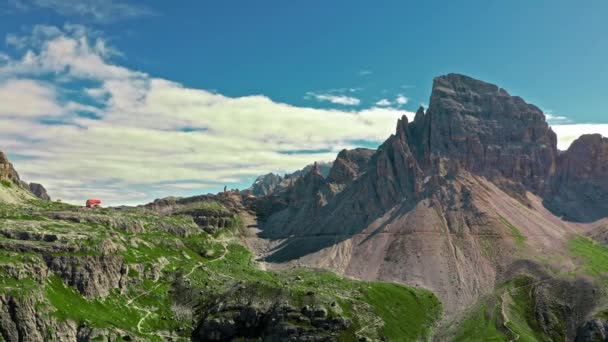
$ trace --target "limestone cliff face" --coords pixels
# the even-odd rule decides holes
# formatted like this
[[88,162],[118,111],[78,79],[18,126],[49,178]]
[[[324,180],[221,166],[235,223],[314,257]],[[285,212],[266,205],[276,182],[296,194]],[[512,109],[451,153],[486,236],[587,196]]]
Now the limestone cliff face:
[[14,297],[7,294],[0,294],[0,333],[3,338],[8,341],[21,341],[25,342],[48,341],[77,341],[78,327],[73,321],[61,321],[57,319],[48,319],[48,312],[40,312],[46,310],[38,304],[44,300],[42,294],[38,293],[33,296],[21,297]]
[[545,202],[554,212],[568,220],[584,222],[594,221],[608,216],[608,139],[598,134],[584,135],[572,143],[568,150],[559,156],[557,172],[552,180],[551,191]]
[[422,165],[426,167],[436,166],[443,157],[471,172],[493,178],[500,176],[519,182],[533,191],[541,193],[547,189],[547,180],[555,173],[557,154],[556,136],[549,127],[541,110],[518,97],[509,95],[505,90],[494,85],[473,79],[462,75],[451,74],[435,78],[429,108],[424,115],[418,115],[410,128],[415,139],[413,146]]

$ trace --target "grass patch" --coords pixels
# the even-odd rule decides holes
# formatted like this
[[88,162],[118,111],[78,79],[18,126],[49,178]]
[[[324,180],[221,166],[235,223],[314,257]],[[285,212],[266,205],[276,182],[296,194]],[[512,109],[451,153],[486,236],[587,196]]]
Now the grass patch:
[[440,301],[429,291],[410,288],[398,284],[378,282],[373,283],[368,283],[362,290],[363,296],[366,300],[373,308],[374,312],[384,321],[384,327],[381,332],[391,341],[424,340],[429,338],[431,334],[433,325],[440,317],[442,311]]
[[13,184],[10,180],[0,180],[0,184],[4,187],[7,188],[12,188]]
[[126,301],[124,297],[113,294],[104,300],[88,300],[71,287],[65,285],[61,279],[56,276],[52,276],[46,284],[46,297],[56,310],[53,314],[60,319],[71,319],[79,323],[86,323],[94,327],[104,328],[107,327],[115,327],[133,332],[137,332],[137,325],[141,317],[141,313],[134,309],[125,306]]
[[585,273],[595,277],[601,278],[605,280],[608,278],[608,248],[587,237],[577,235],[569,241],[569,245],[568,246],[571,254],[583,261],[583,266]]
[[497,319],[500,314],[500,307],[494,304],[483,303],[478,305],[471,313],[461,324],[458,329],[454,338],[453,342],[477,341],[481,342],[482,341],[508,341],[507,337],[497,328]]
[[509,320],[508,326],[516,333],[520,336],[520,340],[525,341],[562,341],[566,339],[565,333],[563,310],[559,308],[554,309],[550,306],[546,308],[545,319],[552,324],[550,331],[550,336],[545,335],[536,317],[534,291],[530,291],[530,287],[535,280],[525,276],[520,276],[509,282],[505,287],[510,296],[509,306],[506,310]]
[[501,216],[499,216],[499,220],[500,220],[502,224],[508,228],[511,234],[514,239],[515,243],[518,247],[523,247],[526,240],[526,238],[517,227],[510,223],[508,220]]

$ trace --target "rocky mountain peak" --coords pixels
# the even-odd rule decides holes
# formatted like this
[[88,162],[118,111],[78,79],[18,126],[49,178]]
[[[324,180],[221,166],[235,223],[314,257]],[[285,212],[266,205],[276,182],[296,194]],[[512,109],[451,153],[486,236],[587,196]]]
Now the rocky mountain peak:
[[320,168],[317,163],[318,162],[314,162],[313,166],[310,172],[311,173],[322,177],[322,174]]
[[425,114],[425,110],[423,106],[420,106],[416,112],[414,119],[414,122],[421,122],[423,119]]
[[450,73],[450,74],[439,76],[433,80],[432,95],[438,98],[460,97],[468,95],[497,96],[501,96],[510,97],[509,93],[505,90],[495,85],[463,75],[454,73]]
[[608,139],[598,134],[591,134],[582,136],[573,142],[567,151],[563,152],[559,157],[557,171],[552,181],[551,194],[547,198],[545,204],[559,215],[569,220],[588,222],[608,216]]
[[541,192],[546,190],[546,181],[554,173],[557,156],[557,141],[556,136],[545,120],[543,112],[537,107],[527,103],[519,97],[513,96],[498,86],[461,75],[449,74],[434,79],[429,108],[424,115],[420,112],[411,129],[417,140],[414,149],[418,151],[418,157],[425,159],[424,165],[433,165],[433,160],[449,159],[454,164],[469,171],[492,178],[503,177],[523,184],[532,191]]

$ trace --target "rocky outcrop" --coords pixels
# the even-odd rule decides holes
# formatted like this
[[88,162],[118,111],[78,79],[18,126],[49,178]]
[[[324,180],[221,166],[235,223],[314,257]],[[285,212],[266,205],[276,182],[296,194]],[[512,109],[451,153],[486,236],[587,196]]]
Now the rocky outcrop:
[[51,199],[43,185],[36,183],[31,183],[30,182],[29,187],[30,192],[40,199],[44,200],[48,200],[50,201]]
[[608,139],[598,134],[584,135],[572,143],[568,150],[561,154],[558,160],[558,168],[551,185],[551,192],[546,198],[545,203],[553,212],[567,220],[582,222],[591,222],[608,216]]
[[192,216],[194,222],[207,233],[213,234],[225,228],[232,227],[234,226],[235,218],[235,214],[226,209],[222,210],[194,209],[181,213]]
[[140,220],[127,218],[128,217],[114,217],[106,215],[102,215],[71,211],[67,212],[49,212],[41,213],[41,215],[53,220],[58,220],[76,223],[84,223],[105,226],[126,231],[130,233],[140,233],[144,231],[144,222]]
[[331,168],[327,177],[328,182],[335,183],[344,184],[352,181],[359,177],[365,170],[375,150],[362,148],[356,148],[358,149],[349,150],[343,149],[338,155]]
[[124,287],[128,268],[122,257],[114,255],[90,256],[75,257],[71,256],[59,256],[45,255],[44,259],[49,269],[61,278],[67,284],[74,287],[84,296],[89,298],[104,297],[108,295],[110,290]]
[[[203,319],[193,333],[192,341],[228,341],[240,338],[268,341],[335,341],[337,336],[350,326],[350,322],[339,315],[318,304],[297,306],[290,304],[290,300],[283,293],[275,291],[270,298],[264,298],[260,289],[252,291],[244,287],[238,287],[221,298],[218,298],[214,304],[207,308]],[[312,294],[304,298],[304,302],[318,303],[318,299]]]
[[9,161],[7,156],[4,152],[0,151],[0,180],[7,180],[12,182],[17,185],[21,186],[21,181],[17,172]]
[[608,342],[608,321],[603,319],[593,319],[586,322],[578,329],[576,337],[574,341],[577,342]]
[[46,310],[39,304],[45,301],[44,297],[39,293],[33,293],[29,296],[14,297],[7,294],[0,294],[0,336],[4,341],[13,342],[63,341],[76,341],[77,327],[75,323],[69,320],[63,321],[59,321],[52,317],[51,313]]

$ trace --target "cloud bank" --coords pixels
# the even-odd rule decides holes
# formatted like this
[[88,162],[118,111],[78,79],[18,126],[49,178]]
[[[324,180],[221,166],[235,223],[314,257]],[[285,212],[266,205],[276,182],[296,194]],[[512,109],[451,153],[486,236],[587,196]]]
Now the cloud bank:
[[[393,132],[398,116],[411,113],[390,108],[373,108],[348,111],[299,107],[277,102],[261,94],[234,98],[201,89],[194,89],[173,81],[154,77],[144,72],[128,69],[113,62],[113,56],[119,53],[108,46],[100,34],[79,26],[70,25],[63,27],[38,26],[27,36],[11,36],[10,45],[13,49],[0,60],[0,148],[10,153],[24,179],[44,183],[54,197],[78,203],[89,196],[101,197],[113,204],[146,202],[162,196],[218,190],[225,184],[237,185],[262,173],[293,171],[315,160],[332,160],[339,149],[353,147],[362,141],[380,142]],[[316,98],[344,105],[359,104],[357,98],[335,96],[330,98]]]

